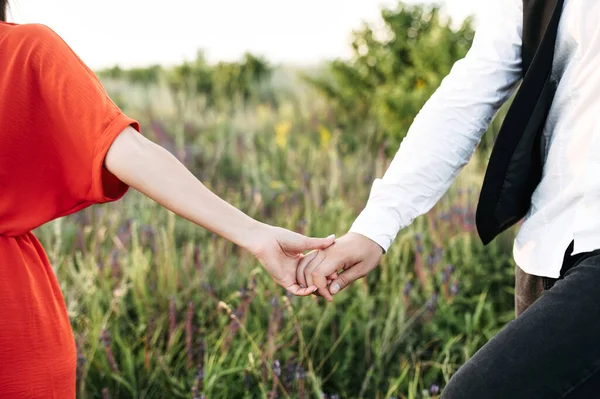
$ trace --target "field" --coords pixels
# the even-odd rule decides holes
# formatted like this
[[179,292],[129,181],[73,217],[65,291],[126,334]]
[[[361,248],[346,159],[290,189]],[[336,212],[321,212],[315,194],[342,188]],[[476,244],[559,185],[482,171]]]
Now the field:
[[[78,394],[84,398],[436,398],[456,369],[513,317],[513,289],[514,265],[511,256],[513,230],[484,248],[476,235],[473,216],[493,131],[484,149],[480,150],[439,204],[400,234],[376,271],[336,297],[332,305],[317,297],[292,298],[274,284],[250,254],[163,209],[132,189],[120,202],[95,206],[36,230],[49,255],[63,289],[78,346]],[[294,71],[278,71],[270,80],[278,92],[287,91],[277,102],[232,100],[226,109],[207,106],[201,98],[188,95],[180,98],[162,84],[136,84],[119,79],[104,79],[108,92],[128,114],[140,121],[145,135],[169,149],[212,190],[256,219],[313,236],[343,235],[366,203],[373,179],[382,175],[393,156],[393,147],[359,145],[369,140],[364,126],[339,128],[335,122],[337,115],[319,92],[295,79]]]

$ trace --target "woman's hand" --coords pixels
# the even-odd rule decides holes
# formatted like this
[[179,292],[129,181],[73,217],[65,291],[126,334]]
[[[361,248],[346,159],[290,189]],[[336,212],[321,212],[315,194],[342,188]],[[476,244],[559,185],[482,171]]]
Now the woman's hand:
[[251,229],[248,234],[248,243],[246,247],[261,263],[277,283],[294,295],[306,296],[311,294],[318,288],[314,285],[306,287],[298,283],[296,271],[299,263],[304,257],[303,252],[312,250],[325,249],[332,245],[335,241],[335,235],[324,238],[309,238],[282,228],[262,224],[255,229]]

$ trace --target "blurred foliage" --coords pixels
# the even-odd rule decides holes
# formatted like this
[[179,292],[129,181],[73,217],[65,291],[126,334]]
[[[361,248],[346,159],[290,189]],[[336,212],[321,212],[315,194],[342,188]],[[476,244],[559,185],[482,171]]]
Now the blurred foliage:
[[275,99],[260,90],[261,83],[268,81],[272,73],[272,68],[265,59],[246,53],[239,62],[220,62],[215,65],[209,64],[202,52],[198,52],[196,59],[192,62],[186,62],[171,68],[164,68],[158,65],[142,68],[122,69],[118,66],[97,72],[100,77],[126,81],[130,83],[145,86],[156,85],[162,83],[166,85],[180,104],[182,108],[187,98],[203,98],[207,106],[230,110],[239,104],[245,104],[252,100],[266,101]]
[[[452,29],[452,21],[442,18],[439,6],[409,5],[400,2],[396,9],[386,9],[381,12],[383,27],[365,25],[355,33],[352,45],[353,55],[349,61],[337,60],[330,63],[325,74],[316,77],[308,75],[304,78],[322,93],[335,108],[337,125],[344,131],[349,127],[364,126],[365,130],[373,130],[370,145],[378,147],[385,143],[390,153],[394,152],[402,138],[406,135],[413,118],[449,72],[455,61],[465,56],[474,35],[470,18],[466,20],[459,29]],[[351,146],[364,145],[366,137],[360,136],[343,137]]]

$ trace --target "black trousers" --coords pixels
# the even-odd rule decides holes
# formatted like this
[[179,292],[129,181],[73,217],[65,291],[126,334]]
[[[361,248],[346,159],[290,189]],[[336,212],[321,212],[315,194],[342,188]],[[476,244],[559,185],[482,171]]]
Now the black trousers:
[[442,393],[442,399],[600,399],[600,250],[571,256],[573,242],[566,251],[560,278],[556,279],[545,278],[543,295],[517,318],[509,323],[456,372]]

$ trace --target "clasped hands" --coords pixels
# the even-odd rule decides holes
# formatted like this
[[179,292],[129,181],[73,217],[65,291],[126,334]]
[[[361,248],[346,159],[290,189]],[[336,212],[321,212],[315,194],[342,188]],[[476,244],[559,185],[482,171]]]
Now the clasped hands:
[[383,249],[378,244],[366,237],[356,233],[349,233],[336,240],[334,236],[323,238],[311,238],[277,227],[263,225],[264,229],[253,234],[253,243],[248,248],[261,263],[277,283],[294,295],[305,296],[315,293],[331,302],[336,294],[356,280],[365,276],[378,265],[383,253]]

